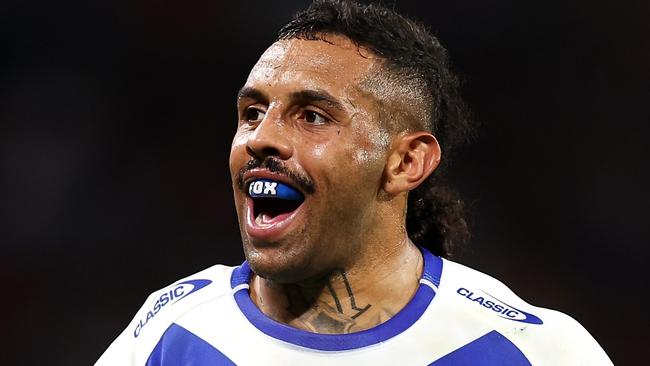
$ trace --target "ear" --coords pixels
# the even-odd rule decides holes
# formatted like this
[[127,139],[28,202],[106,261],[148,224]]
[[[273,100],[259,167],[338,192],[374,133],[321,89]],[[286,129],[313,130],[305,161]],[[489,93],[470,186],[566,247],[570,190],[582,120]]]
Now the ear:
[[419,131],[400,135],[393,141],[393,145],[388,157],[384,173],[384,191],[390,195],[397,195],[403,192],[407,192],[415,188],[431,174],[438,167],[441,157],[441,150],[437,140],[431,133],[424,131]]

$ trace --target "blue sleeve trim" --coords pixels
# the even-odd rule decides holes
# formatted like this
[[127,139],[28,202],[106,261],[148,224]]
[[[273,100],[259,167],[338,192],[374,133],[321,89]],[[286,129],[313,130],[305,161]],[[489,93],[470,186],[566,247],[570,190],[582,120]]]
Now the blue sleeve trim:
[[497,331],[491,331],[485,335],[450,353],[430,364],[430,366],[458,366],[462,365],[483,366],[531,366],[530,362],[521,351],[509,340]]
[[146,366],[174,366],[185,365],[202,366],[225,365],[236,365],[230,359],[217,349],[199,337],[182,327],[176,324],[172,324],[165,332],[161,338],[146,362]]

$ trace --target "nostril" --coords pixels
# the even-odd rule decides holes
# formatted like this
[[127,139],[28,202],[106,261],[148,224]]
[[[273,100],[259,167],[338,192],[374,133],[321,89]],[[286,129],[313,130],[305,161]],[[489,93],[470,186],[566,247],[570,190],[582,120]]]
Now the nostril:
[[259,148],[254,148],[249,145],[250,146],[246,146],[247,153],[251,156],[260,158],[264,158],[268,156],[278,156],[280,155],[280,151],[276,148],[271,146],[267,146]]
[[280,155],[280,154],[279,150],[273,147],[266,147],[262,149],[262,153],[266,156],[276,156]]

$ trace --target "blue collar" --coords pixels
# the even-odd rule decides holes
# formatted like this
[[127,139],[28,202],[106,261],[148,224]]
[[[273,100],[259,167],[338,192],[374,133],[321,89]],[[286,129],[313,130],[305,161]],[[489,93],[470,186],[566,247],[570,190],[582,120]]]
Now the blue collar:
[[385,341],[403,332],[416,322],[424,312],[434,297],[439,286],[443,263],[440,257],[435,256],[425,249],[421,248],[424,261],[424,268],[419,287],[414,296],[401,311],[385,322],[367,330],[346,334],[318,334],[295,328],[276,321],[265,315],[251,300],[247,286],[250,282],[252,272],[247,262],[234,269],[231,278],[231,288],[242,287],[234,293],[236,302],[242,312],[253,325],[265,334],[288,343],[308,348],[326,351],[341,351],[359,348]]

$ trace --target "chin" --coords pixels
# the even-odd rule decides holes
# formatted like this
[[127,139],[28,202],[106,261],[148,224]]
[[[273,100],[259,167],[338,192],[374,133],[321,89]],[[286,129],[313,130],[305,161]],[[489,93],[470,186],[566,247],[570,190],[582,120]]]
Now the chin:
[[280,283],[293,283],[301,281],[314,276],[314,268],[312,265],[312,259],[309,255],[310,250],[305,250],[304,243],[301,243],[301,250],[297,250],[292,246],[288,245],[256,246],[252,244],[244,244],[245,255],[251,269],[257,276]]

